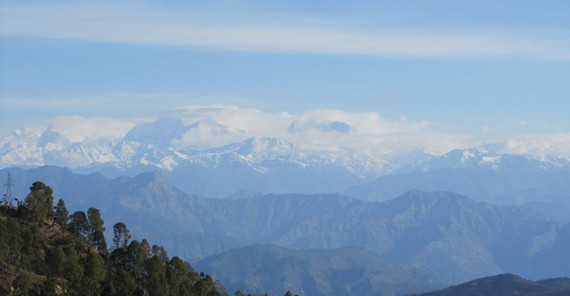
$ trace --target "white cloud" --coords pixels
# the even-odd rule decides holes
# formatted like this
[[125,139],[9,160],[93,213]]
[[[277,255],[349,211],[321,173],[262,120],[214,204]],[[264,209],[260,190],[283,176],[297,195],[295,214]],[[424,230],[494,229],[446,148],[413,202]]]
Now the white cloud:
[[538,135],[524,135],[512,137],[505,141],[503,145],[503,153],[522,154],[528,154],[541,156],[548,155],[570,158],[570,132],[565,133],[546,134]]
[[[210,134],[207,127],[202,130],[192,129],[184,135],[182,139],[173,143],[178,147],[185,147],[189,146],[204,148],[223,145],[238,142],[253,137],[274,137],[286,140],[304,148],[324,150],[330,150],[346,148],[379,154],[389,154],[398,153],[415,149],[424,149],[436,153],[442,153],[452,149],[466,147],[468,139],[466,135],[441,132],[436,132],[436,127],[424,122],[400,121],[384,120],[379,114],[371,112],[361,113],[354,113],[335,110],[315,110],[300,114],[284,113],[268,113],[255,109],[230,106],[215,105],[211,106],[189,106],[175,109],[169,116],[182,118],[187,126],[198,121],[212,121],[227,127],[227,133]],[[290,128],[295,125],[294,131]],[[346,130],[347,125],[351,130]]]
[[217,48],[232,50],[287,53],[325,53],[399,57],[450,59],[513,59],[570,61],[570,45],[567,38],[568,32],[529,31],[510,32],[506,31],[458,32],[430,31],[419,29],[388,29],[339,23],[295,17],[256,16],[210,12],[206,9],[195,10],[166,11],[135,2],[110,3],[106,2],[61,2],[53,4],[6,6],[1,9],[0,33],[4,35],[67,39],[115,43],[154,44],[169,46]]
[[[243,108],[226,105],[193,105],[172,109],[155,117],[114,119],[103,117],[62,116],[46,121],[42,128],[38,125],[24,126],[25,132],[13,134],[3,139],[4,141],[28,143],[27,141],[37,142],[41,134],[47,127],[59,133],[70,142],[95,141],[102,139],[118,140],[123,137],[138,123],[155,121],[160,116],[182,119],[188,129],[181,139],[176,139],[171,143],[174,148],[211,148],[240,142],[252,137],[273,137],[291,142],[304,149],[310,149],[330,151],[341,149],[350,149],[379,156],[397,156],[417,149],[436,154],[442,154],[454,149],[473,147],[484,143],[473,142],[473,136],[463,133],[445,131],[435,124],[407,119],[388,120],[373,112],[348,112],[337,110],[314,110],[303,113],[271,113],[251,108]],[[570,158],[570,133],[566,133],[526,135],[512,136],[504,140],[498,140],[494,146],[497,153],[518,154],[527,154],[539,156],[549,155]],[[329,128],[331,124],[339,129]],[[197,122],[201,124],[189,128]]]
[[135,122],[127,120],[120,120],[100,117],[88,118],[77,116],[62,116],[54,119],[50,121],[49,128],[61,134],[66,139],[72,142],[80,142],[86,140],[95,140],[103,138],[118,139],[124,137],[129,130],[135,126]]

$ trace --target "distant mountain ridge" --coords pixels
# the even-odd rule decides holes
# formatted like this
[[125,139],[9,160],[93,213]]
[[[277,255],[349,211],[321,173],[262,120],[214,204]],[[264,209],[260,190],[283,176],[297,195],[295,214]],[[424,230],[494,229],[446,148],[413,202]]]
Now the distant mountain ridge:
[[[309,148],[275,137],[252,137],[244,140],[241,131],[209,119],[202,119],[189,124],[175,118],[162,118],[152,122],[140,123],[134,127],[121,139],[87,139],[73,142],[49,127],[39,134],[26,130],[18,130],[0,140],[0,168],[13,167],[34,167],[46,165],[69,167],[75,172],[88,173],[99,172],[108,177],[117,177],[123,175],[134,176],[141,173],[158,170],[179,188],[186,192],[209,197],[226,197],[242,190],[266,194],[300,193],[307,194],[341,192],[352,186],[369,183],[382,176],[432,172],[442,169],[474,169],[515,175],[521,172],[540,174],[555,171],[570,171],[570,159],[547,156],[511,155],[502,153],[500,147],[486,145],[476,148],[457,150],[438,156],[420,151],[405,154],[398,157],[377,153],[364,152],[346,148]],[[184,144],[189,137],[214,141],[220,135],[232,135],[236,140],[233,144],[221,143],[217,146],[200,147]],[[321,127],[325,132],[347,134],[352,128],[344,122],[332,122]],[[290,125],[289,132],[293,134],[301,127]],[[389,199],[404,192],[399,191],[397,195],[388,195]],[[405,189],[424,189],[414,186]],[[445,188],[436,188],[433,190],[448,190]],[[465,193],[476,198],[470,192]]]
[[403,264],[430,269],[446,281],[455,283],[482,276],[510,271],[531,278],[566,276],[570,267],[566,248],[570,243],[570,225],[555,222],[538,212],[519,206],[501,206],[475,201],[466,197],[448,192],[430,192],[411,191],[395,199],[380,203],[362,201],[338,194],[304,195],[267,195],[225,200],[205,198],[184,193],[174,187],[158,172],[141,174],[135,177],[121,177],[110,181],[99,174],[79,175],[62,168],[44,167],[30,170],[12,169],[0,169],[0,178],[5,178],[9,171],[14,181],[14,186],[24,186],[24,191],[34,180],[42,180],[54,188],[55,196],[66,200],[70,209],[97,206],[106,214],[105,221],[112,223],[122,220],[132,228],[133,233],[161,242],[171,251],[188,259],[207,256],[254,243],[270,243],[289,248],[300,249],[316,248],[331,249],[355,246],[376,252],[385,258]]
[[555,157],[547,155],[540,156],[505,154],[500,147],[494,147],[497,146],[488,144],[475,148],[459,149],[453,150],[443,155],[435,157],[418,157],[417,161],[395,172],[401,174],[417,171],[426,172],[444,168],[459,169],[484,169],[498,171],[510,171],[514,170],[531,171],[541,171],[557,169],[563,169],[570,170],[570,159]]
[[478,200],[501,204],[522,204],[535,201],[540,202],[556,202],[562,205],[570,206],[570,178],[570,170],[563,168],[556,168],[538,171],[534,170],[515,169],[511,170],[498,170],[478,168],[440,168],[423,172],[415,172],[407,174],[394,174],[380,177],[370,184],[351,186],[342,193],[365,200],[378,201],[386,200],[402,194],[411,189],[426,191],[451,191],[466,195]]
[[290,290],[293,294],[318,296],[331,295],[347,296],[384,295],[402,295],[420,291],[425,291],[438,288],[444,285],[435,274],[429,271],[402,265],[387,261],[376,253],[357,248],[347,248],[328,250],[319,249],[299,250],[290,250],[275,245],[258,244],[236,249],[229,250],[192,263],[194,267],[206,272],[221,280],[228,289],[239,290],[248,293],[268,292],[274,295],[280,295],[282,291]]
[[[410,163],[404,167],[390,174],[379,177],[371,183],[351,186],[341,192],[347,195],[369,201],[383,201],[399,196],[412,189],[423,191],[450,191],[465,195],[477,200],[500,204],[526,204],[530,207],[543,210],[549,214],[560,217],[563,222],[570,221],[563,216],[570,216],[570,164],[570,159],[547,156],[515,155],[495,153],[491,144],[477,148],[454,150],[439,157],[416,156],[418,161]],[[556,211],[556,209],[548,210],[548,207],[557,207],[565,212]]]
[[180,119],[161,119],[155,122],[139,124],[129,131],[126,136],[119,140],[102,139],[97,141],[87,140],[72,143],[53,130],[47,129],[40,135],[24,131],[17,131],[0,140],[0,168],[15,166],[22,167],[34,167],[46,165],[62,166],[72,168],[75,172],[87,173],[100,172],[109,177],[125,175],[133,176],[143,172],[159,170],[184,191],[211,197],[224,197],[244,189],[265,193],[310,193],[339,191],[351,185],[373,180],[378,176],[392,171],[385,160],[352,150],[344,149],[333,151],[318,151],[299,147],[289,142],[275,138],[251,138],[231,144],[207,149],[201,149],[190,147],[179,147],[178,143],[185,132],[195,130],[211,135],[225,133],[227,128],[213,121],[204,120],[185,126]]
[[556,278],[537,281],[531,281],[513,274],[501,274],[499,275],[478,279],[462,284],[437,291],[415,295],[416,296],[462,296],[466,295],[475,296],[563,296],[570,295],[570,278]]

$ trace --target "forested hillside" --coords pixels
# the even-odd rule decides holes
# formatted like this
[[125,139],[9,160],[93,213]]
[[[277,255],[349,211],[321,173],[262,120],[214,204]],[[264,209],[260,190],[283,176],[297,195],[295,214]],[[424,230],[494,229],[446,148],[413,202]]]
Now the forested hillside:
[[[383,202],[368,202],[337,194],[309,195],[264,195],[230,200],[210,199],[185,193],[172,186],[159,172],[142,174],[133,178],[127,176],[109,180],[99,174],[80,175],[61,168],[44,167],[29,170],[15,169],[0,170],[0,177],[10,172],[15,189],[25,188],[35,180],[43,180],[55,189],[59,197],[63,197],[68,207],[74,210],[87,209],[91,204],[100,207],[104,220],[110,223],[123,222],[128,225],[134,238],[141,240],[145,238],[161,243],[169,252],[187,260],[192,260],[257,243],[269,243],[291,249],[334,249],[355,246],[375,252],[388,260],[402,264],[425,268],[435,272],[442,280],[455,284],[476,278],[507,272],[514,273],[533,280],[550,277],[568,276],[569,262],[570,225],[557,222],[542,214],[522,206],[500,206],[475,200],[449,192],[427,192],[411,191],[395,199]],[[15,196],[25,196],[24,192],[14,189]]]
[[151,244],[146,240],[132,240],[127,226],[120,221],[113,226],[112,245],[108,247],[104,236],[105,226],[98,209],[90,208],[85,212],[79,211],[69,214],[64,201],[60,199],[54,208],[52,189],[41,182],[35,182],[30,188],[30,194],[16,206],[4,205],[0,206],[0,295],[115,295],[119,296],[134,295],[188,295],[227,295],[219,282],[213,280],[211,276],[197,273],[189,264],[178,257],[169,257],[163,247]]

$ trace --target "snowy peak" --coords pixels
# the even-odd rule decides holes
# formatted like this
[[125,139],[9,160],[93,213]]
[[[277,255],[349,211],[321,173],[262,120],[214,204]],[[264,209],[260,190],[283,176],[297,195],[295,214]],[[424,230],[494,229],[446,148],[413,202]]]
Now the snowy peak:
[[431,158],[421,160],[413,164],[413,168],[425,171],[429,171],[442,168],[472,168],[496,170],[546,170],[558,168],[570,168],[570,163],[567,159],[548,156],[538,156],[524,155],[504,154],[495,152],[483,146],[478,148],[472,148],[459,150],[453,150],[441,156],[435,156]]
[[266,156],[270,154],[279,155],[287,155],[291,153],[297,149],[295,145],[289,142],[282,140],[274,138],[263,137],[261,138],[250,138],[240,144],[239,150],[237,152],[241,155],[247,156],[248,155],[264,155]]
[[144,144],[151,144],[157,146],[162,146],[166,147],[170,145],[173,140],[181,138],[187,129],[181,119],[163,118],[151,123],[143,123],[139,124],[130,130],[124,138],[123,141],[132,141]]
[[48,150],[60,150],[69,145],[71,143],[62,136],[62,135],[52,129],[48,128],[42,134],[37,145],[39,147],[44,148]]
[[195,122],[188,127],[188,131],[202,133],[200,134],[218,135],[222,135],[230,133],[229,132],[229,128],[213,120],[209,119],[204,119],[206,120],[200,120]]
[[349,133],[351,131],[351,127],[348,123],[337,121],[333,121],[335,122],[328,123],[322,126],[322,130],[326,132],[328,132]]
[[[19,166],[29,167],[47,165],[62,166],[86,173],[100,171],[108,176],[133,175],[157,169],[185,191],[210,196],[227,196],[244,188],[262,193],[309,193],[341,191],[355,184],[364,184],[386,174],[436,170],[440,168],[474,168],[496,170],[544,170],[554,168],[570,169],[570,160],[545,156],[513,155],[497,153],[496,147],[486,146],[469,149],[451,151],[445,155],[435,156],[420,150],[390,158],[385,154],[328,144],[314,145],[303,142],[305,131],[326,132],[332,144],[338,139],[359,131],[346,122],[338,121],[302,121],[296,126],[291,124],[289,132],[268,137],[248,137],[251,133],[206,117],[187,121],[181,119],[165,118],[136,125],[121,138],[84,138],[80,141],[72,142],[54,128],[48,128],[41,131],[19,130],[0,140],[0,167]],[[301,134],[295,134],[298,128]],[[284,130],[289,125],[283,124]]]

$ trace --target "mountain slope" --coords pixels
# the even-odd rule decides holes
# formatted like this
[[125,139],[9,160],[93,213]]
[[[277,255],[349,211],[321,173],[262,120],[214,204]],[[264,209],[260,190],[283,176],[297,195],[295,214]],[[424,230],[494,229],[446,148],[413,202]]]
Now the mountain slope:
[[148,173],[133,177],[125,177],[109,180],[98,175],[80,176],[61,169],[42,168],[31,170],[0,170],[0,179],[10,171],[14,180],[42,176],[59,183],[53,186],[68,203],[70,208],[96,206],[106,213],[105,219],[113,223],[120,219],[131,227],[134,234],[165,242],[165,247],[186,258],[202,257],[253,243],[272,243],[284,247],[299,249],[315,248],[328,249],[358,246],[375,252],[390,260],[418,267],[430,269],[449,282],[456,283],[478,277],[505,272],[512,272],[531,278],[541,278],[547,276],[566,276],[569,255],[565,248],[569,240],[567,226],[552,221],[546,216],[524,207],[494,205],[475,201],[463,196],[447,192],[432,193],[413,191],[383,203],[362,201],[338,194],[316,195],[268,195],[229,200],[209,199],[182,193],[158,173]]
[[[186,124],[182,118],[162,118],[152,122],[144,122],[134,126],[123,138],[68,139],[51,127],[39,132],[27,129],[16,131],[0,139],[0,168],[16,166],[33,167],[45,165],[64,166],[80,173],[101,173],[108,177],[128,176],[158,170],[177,187],[184,191],[207,197],[226,197],[243,189],[264,194],[302,193],[307,194],[339,192],[349,187],[372,182],[376,178],[390,174],[406,175],[421,172],[435,172],[442,169],[459,170],[454,182],[445,182],[445,177],[422,181],[420,176],[412,176],[404,183],[399,182],[349,189],[346,193],[352,196],[374,200],[384,200],[398,196],[410,189],[446,191],[455,191],[478,199],[502,203],[537,200],[544,201],[568,197],[568,188],[559,188],[559,175],[551,173],[561,171],[568,177],[570,169],[570,159],[561,157],[504,154],[504,149],[490,145],[455,151],[439,156],[420,151],[404,154],[362,150],[358,148],[306,145],[284,140],[283,135],[268,137],[251,137],[238,128],[222,124],[210,118],[201,118]],[[346,123],[334,121],[314,126],[333,140],[337,136],[353,133],[352,127]],[[461,170],[483,171],[485,173],[465,176]],[[292,124],[288,131],[289,135],[295,134],[301,126]],[[478,188],[486,188],[482,193]]]
[[537,170],[493,170],[481,168],[441,168],[424,172],[414,172],[409,174],[382,176],[372,183],[365,185],[353,186],[343,192],[348,195],[366,200],[383,201],[400,195],[411,189],[426,191],[451,191],[466,195],[478,200],[503,204],[520,204],[531,201],[556,202],[567,204],[570,197],[570,185],[567,181],[570,177],[570,170],[566,169]]
[[24,203],[17,207],[0,205],[0,276],[0,295],[101,295],[110,296],[137,295],[164,295],[165,290],[170,295],[199,295],[228,296],[219,282],[214,282],[211,276],[198,273],[186,262],[177,257],[170,258],[160,245],[151,245],[147,240],[131,241],[126,227],[113,226],[121,240],[108,250],[103,233],[105,225],[97,208],[90,208],[86,211],[77,212],[69,216],[63,201],[57,203],[57,207],[53,207],[52,189],[41,182],[34,182]]
[[561,296],[570,295],[570,279],[566,278],[556,279],[552,279],[534,282],[512,274],[503,274],[479,279],[459,285],[451,287],[438,291],[418,295],[421,296],[461,296],[465,295],[476,296]]
[[265,291],[279,296],[284,291],[289,290],[295,294],[305,295],[397,295],[433,289],[443,285],[433,274],[424,270],[400,265],[385,260],[375,253],[361,249],[353,248],[348,248],[329,250],[316,249],[306,250],[291,250],[272,245],[254,245],[230,250],[193,263],[193,267],[206,271],[222,281],[227,288],[240,290],[244,292],[255,293]]
[[224,197],[244,189],[264,193],[310,193],[339,191],[351,185],[371,181],[378,176],[391,171],[385,160],[368,154],[348,149],[329,151],[303,148],[281,139],[264,137],[243,139],[241,135],[235,143],[211,147],[198,147],[183,145],[185,137],[208,138],[233,132],[241,133],[212,120],[200,120],[186,126],[181,119],[162,118],[154,122],[141,123],[134,127],[121,139],[85,139],[76,143],[67,139],[57,132],[49,128],[38,134],[28,130],[18,130],[0,140],[0,168],[16,166],[29,167],[48,165],[70,167],[76,172],[89,173],[99,172],[109,177],[127,175],[134,176],[141,173],[159,170],[172,182],[184,191],[211,197]]
[[570,160],[566,158],[560,158],[547,155],[504,154],[505,148],[500,145],[486,144],[476,148],[458,149],[450,151],[444,155],[436,156],[430,155],[424,156],[418,155],[416,161],[412,162],[398,170],[399,174],[409,173],[413,171],[431,171],[443,168],[449,168],[456,169],[460,168],[467,169],[482,169],[498,171],[541,171],[557,169],[566,169],[570,168]]

